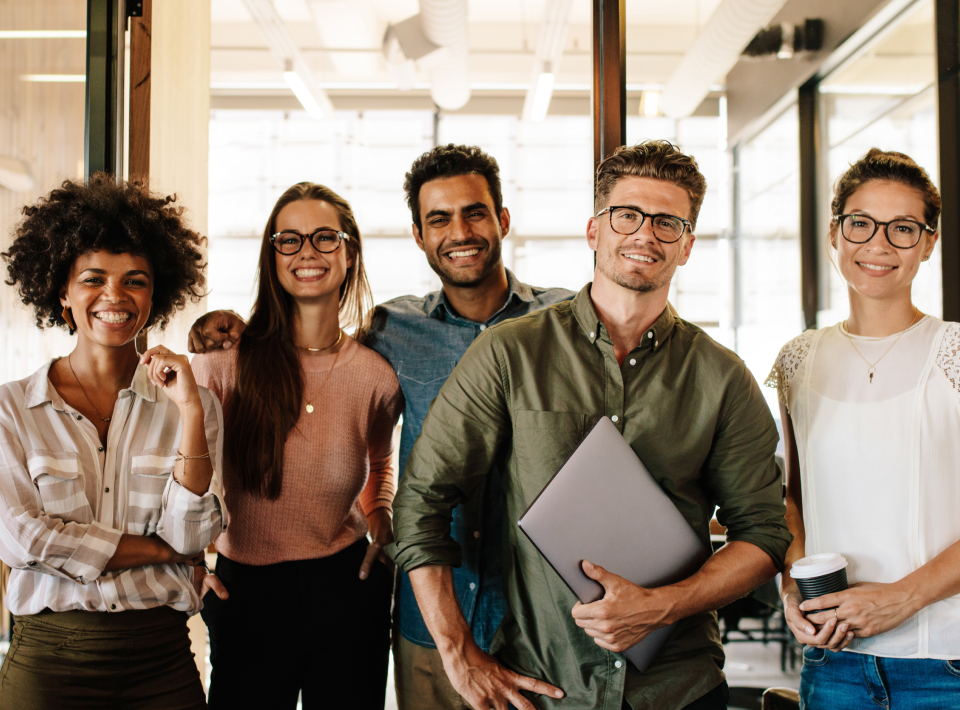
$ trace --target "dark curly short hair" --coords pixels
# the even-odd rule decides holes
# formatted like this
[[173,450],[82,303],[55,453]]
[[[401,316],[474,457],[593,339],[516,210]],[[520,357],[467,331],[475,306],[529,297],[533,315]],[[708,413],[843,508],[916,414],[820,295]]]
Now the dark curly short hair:
[[405,177],[404,188],[407,204],[411,211],[413,221],[418,229],[422,229],[419,194],[424,183],[437,179],[473,174],[480,174],[486,179],[494,204],[495,211],[498,219],[502,210],[502,197],[499,167],[495,159],[476,146],[448,144],[444,146],[438,146],[418,157]]
[[7,263],[7,284],[16,287],[22,302],[33,307],[38,327],[67,327],[61,313],[60,293],[67,282],[72,265],[82,254],[103,250],[118,254],[129,253],[145,257],[154,271],[154,288],[151,312],[145,327],[164,328],[171,316],[189,301],[196,302],[202,298],[205,281],[202,246],[207,240],[187,227],[182,217],[184,208],[172,204],[177,197],[152,194],[138,181],[118,182],[110,175],[98,172],[86,183],[68,180],[36,203],[22,208],[23,220],[15,227],[13,245],[1,255]]

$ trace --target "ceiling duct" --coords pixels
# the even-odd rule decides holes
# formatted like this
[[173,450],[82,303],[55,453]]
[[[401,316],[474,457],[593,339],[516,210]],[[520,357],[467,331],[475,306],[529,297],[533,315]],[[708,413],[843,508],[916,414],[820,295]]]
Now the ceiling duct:
[[440,48],[425,36],[419,13],[396,24],[388,24],[382,40],[382,50],[389,69],[400,90],[409,90],[413,87],[416,77],[416,68],[414,62],[438,50]]
[[784,23],[763,28],[751,41],[745,49],[742,56],[747,59],[783,59],[818,51],[823,48],[824,24],[822,19],[806,19],[803,25]]
[[437,105],[448,110],[455,110],[464,107],[471,95],[470,85],[468,31],[468,0],[420,0],[420,19],[424,34],[432,42],[442,48],[431,57],[431,96]]
[[685,117],[693,113],[707,95],[712,85],[722,81],[759,30],[765,27],[782,7],[787,0],[723,0],[667,82],[662,95],[662,107],[666,116]]

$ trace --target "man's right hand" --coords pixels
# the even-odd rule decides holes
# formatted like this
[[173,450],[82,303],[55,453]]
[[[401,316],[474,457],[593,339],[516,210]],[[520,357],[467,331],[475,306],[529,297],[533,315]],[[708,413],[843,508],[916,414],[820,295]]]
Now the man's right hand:
[[510,703],[518,710],[536,710],[535,706],[520,693],[521,689],[561,699],[564,695],[562,690],[545,682],[520,675],[504,667],[469,639],[463,648],[456,652],[442,654],[444,668],[453,687],[474,710],[508,710]]
[[237,343],[247,325],[238,314],[229,310],[217,310],[198,318],[191,328],[188,338],[188,350],[192,353],[202,353],[218,349],[229,349]]

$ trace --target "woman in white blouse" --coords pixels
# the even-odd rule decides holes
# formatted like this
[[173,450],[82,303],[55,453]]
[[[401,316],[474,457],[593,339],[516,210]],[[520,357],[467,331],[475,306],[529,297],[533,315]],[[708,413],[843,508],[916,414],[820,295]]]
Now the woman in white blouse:
[[15,619],[12,641],[0,673],[0,710],[129,707],[164,709],[206,708],[204,693],[190,647],[185,619],[201,609],[192,570],[226,522],[219,489],[222,413],[216,397],[196,385],[188,360],[159,345],[139,355],[135,341],[142,328],[163,327],[174,312],[203,293],[201,237],[187,228],[171,199],[152,196],[137,183],[117,183],[110,175],[98,174],[87,184],[68,181],[25,211],[6,259],[9,282],[34,310],[38,326],[64,327],[77,335],[76,346],[67,357],[56,358],[28,378],[0,386],[0,558],[13,569],[4,603]]
[[[806,332],[783,346],[768,383],[778,386],[786,449],[787,519],[795,539],[787,555],[781,590],[788,626],[805,648],[801,687],[802,708],[839,710],[870,707],[940,708],[948,697],[960,699],[960,600],[960,326],[921,313],[911,299],[912,282],[936,245],[941,198],[924,170],[906,155],[872,149],[837,180],[829,237],[838,269],[848,286],[850,313],[844,323]],[[845,555],[850,589],[803,603],[789,567],[803,556],[827,552]]]

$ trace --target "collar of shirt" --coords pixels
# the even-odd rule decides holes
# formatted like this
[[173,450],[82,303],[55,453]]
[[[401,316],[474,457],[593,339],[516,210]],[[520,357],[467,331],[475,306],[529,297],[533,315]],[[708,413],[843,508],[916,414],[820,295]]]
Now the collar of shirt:
[[[598,316],[590,295],[592,283],[586,285],[575,297],[573,301],[573,313],[584,334],[594,343],[599,339],[609,341],[607,330]],[[656,320],[647,331],[646,335],[636,348],[641,350],[646,349],[656,350],[660,344],[665,342],[675,328],[676,318],[667,305]]]
[[[508,281],[508,296],[502,308],[497,311],[486,323],[495,322],[501,315],[513,302],[515,298],[521,301],[529,303],[534,301],[535,297],[530,286],[519,281],[509,269],[505,269]],[[468,322],[472,322],[459,316],[450,304],[443,289],[433,292],[427,295],[424,300],[424,311],[430,318],[443,319],[447,316]]]
[[[55,358],[31,376],[25,391],[25,407],[32,408],[50,402],[53,407],[60,411],[66,411],[67,407],[62,398],[53,386],[49,379],[49,371],[52,366],[59,358]],[[145,366],[138,364],[133,377],[130,387],[121,391],[120,396],[130,392],[149,402],[155,402],[157,386],[148,379]]]

